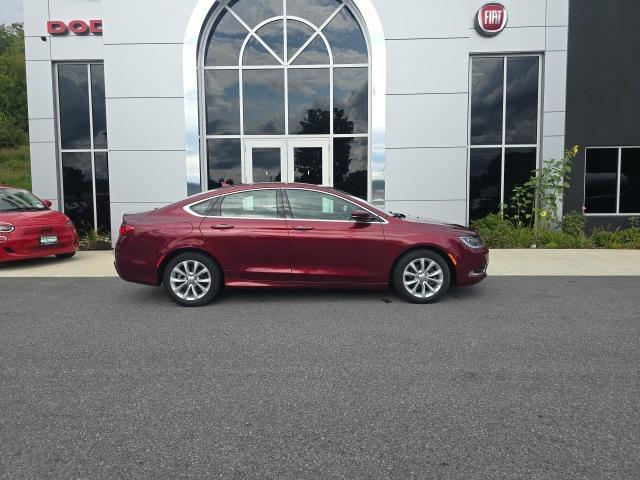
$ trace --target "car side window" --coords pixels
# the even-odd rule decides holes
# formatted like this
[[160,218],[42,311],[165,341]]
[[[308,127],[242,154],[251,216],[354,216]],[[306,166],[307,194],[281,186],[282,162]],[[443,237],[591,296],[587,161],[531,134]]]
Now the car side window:
[[357,210],[361,210],[361,207],[335,196],[320,192],[300,189],[287,189],[286,192],[291,210],[292,217],[295,219],[328,220],[347,221],[351,219],[351,213]]
[[277,194],[277,189],[266,189],[241,192],[227,195],[222,198],[220,209],[220,217],[226,217],[255,218],[278,219]]
[[192,211],[198,215],[205,216],[209,215],[213,206],[217,200],[216,198],[212,198],[196,204],[188,208]]

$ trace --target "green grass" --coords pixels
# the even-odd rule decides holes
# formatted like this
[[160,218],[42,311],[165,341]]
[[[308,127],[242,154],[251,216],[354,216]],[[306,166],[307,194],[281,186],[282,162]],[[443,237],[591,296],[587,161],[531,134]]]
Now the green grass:
[[28,145],[24,145],[13,148],[8,148],[0,149],[0,184],[31,190],[30,154]]

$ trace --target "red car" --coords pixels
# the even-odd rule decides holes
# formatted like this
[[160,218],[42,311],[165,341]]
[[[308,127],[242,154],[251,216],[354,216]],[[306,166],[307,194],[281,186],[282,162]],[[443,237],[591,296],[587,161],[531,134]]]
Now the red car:
[[152,285],[163,285],[169,297],[183,306],[201,306],[212,300],[223,287],[303,287],[383,289],[393,285],[400,296],[411,302],[430,303],[442,297],[451,285],[464,286],[477,283],[486,277],[488,251],[482,239],[474,232],[461,226],[406,219],[404,215],[387,213],[360,199],[330,188],[303,184],[265,183],[224,188],[207,192],[147,213],[124,215],[115,252],[115,266],[120,277],[131,282]]
[[69,258],[74,256],[78,248],[78,236],[75,226],[67,216],[50,208],[52,204],[47,200],[40,200],[31,193],[25,190],[0,185],[0,262],[35,258],[54,255],[59,258]]

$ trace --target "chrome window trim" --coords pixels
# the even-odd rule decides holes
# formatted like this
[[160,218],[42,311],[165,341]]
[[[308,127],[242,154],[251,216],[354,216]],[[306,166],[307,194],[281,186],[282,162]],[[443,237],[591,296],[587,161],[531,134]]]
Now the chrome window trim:
[[[239,219],[266,220],[287,220],[285,212],[285,218],[260,218],[220,216],[201,215],[191,210],[192,206],[215,199],[234,194],[252,191],[267,190],[302,190],[320,193],[330,195],[357,206],[380,219],[380,221],[374,222],[362,222],[360,223],[381,224],[389,224],[387,219],[365,207],[334,193],[303,187],[295,187],[297,186],[287,187],[276,187],[252,188],[244,190],[232,192],[220,192],[209,197],[191,203],[182,207],[182,210],[191,215],[200,218],[224,218]],[[333,220],[311,219],[291,218],[290,220],[311,221],[352,223],[356,220]]]
[[[368,179],[367,192],[369,201],[383,209],[385,205],[386,129],[386,42],[380,18],[372,0],[343,0],[343,5],[349,6],[361,28],[367,45],[369,58],[368,67],[369,98],[368,119]],[[201,35],[209,25],[209,15],[215,18],[226,5],[226,0],[196,0],[195,4],[186,28],[183,46],[183,76],[185,119],[185,135],[186,189],[188,196],[201,192],[204,188],[202,171],[206,171],[206,133],[201,135],[199,119],[204,117],[204,101],[200,102],[202,82],[199,82],[200,66],[198,49]],[[283,0],[285,10],[283,12],[286,17],[286,1]],[[343,65],[347,67],[356,65]]]
[[251,188],[249,189],[231,192],[221,192],[204,199],[189,204],[182,207],[184,211],[194,216],[201,218],[229,218],[246,219],[279,220],[284,220],[284,218],[266,218],[262,217],[258,218],[244,217],[217,216],[207,215],[208,216],[201,215],[191,210],[192,206],[215,199],[234,194],[256,191],[271,190],[279,190],[279,187],[266,187],[262,188]]

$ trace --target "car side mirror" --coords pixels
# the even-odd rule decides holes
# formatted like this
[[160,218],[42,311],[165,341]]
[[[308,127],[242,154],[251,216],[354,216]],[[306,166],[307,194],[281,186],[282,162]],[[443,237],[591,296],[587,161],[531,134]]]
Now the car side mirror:
[[351,219],[357,222],[371,222],[376,220],[378,218],[374,216],[374,215],[367,211],[363,210],[356,210],[351,213]]
[[50,200],[42,200],[41,203],[47,208],[51,208],[53,204],[52,203]]

